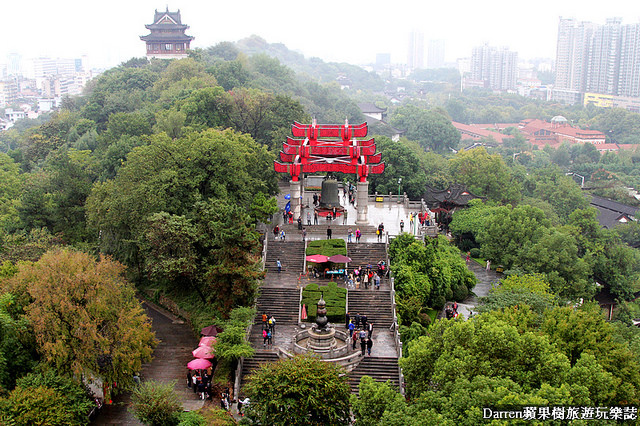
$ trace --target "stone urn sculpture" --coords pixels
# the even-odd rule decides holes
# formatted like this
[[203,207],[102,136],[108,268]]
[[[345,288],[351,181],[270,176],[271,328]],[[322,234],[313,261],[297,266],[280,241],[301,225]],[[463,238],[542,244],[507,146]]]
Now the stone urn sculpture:
[[321,331],[326,329],[328,322],[326,306],[326,303],[323,298],[323,292],[320,299],[317,304],[317,310],[316,317],[315,321],[317,326],[317,330]]

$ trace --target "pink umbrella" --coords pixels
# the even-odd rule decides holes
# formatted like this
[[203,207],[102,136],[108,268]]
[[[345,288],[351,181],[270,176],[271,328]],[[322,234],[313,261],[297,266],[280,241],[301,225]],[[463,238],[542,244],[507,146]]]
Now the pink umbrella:
[[328,258],[328,261],[334,263],[348,263],[352,261],[352,259],[350,257],[339,254],[335,255],[334,255]]
[[317,254],[316,255],[312,255],[306,256],[306,260],[309,262],[318,263],[324,263],[328,261],[328,257],[323,255]]
[[199,346],[204,346],[208,347],[215,343],[217,339],[216,337],[208,336],[206,337],[202,337],[199,343]]
[[205,327],[201,330],[201,334],[204,336],[215,336],[223,330],[215,325],[211,325],[206,327]]
[[205,359],[194,359],[187,364],[187,367],[192,370],[206,369],[212,366],[211,362]]
[[211,359],[215,357],[214,350],[213,348],[206,346],[199,346],[199,347],[192,351],[193,357],[196,358],[207,359]]

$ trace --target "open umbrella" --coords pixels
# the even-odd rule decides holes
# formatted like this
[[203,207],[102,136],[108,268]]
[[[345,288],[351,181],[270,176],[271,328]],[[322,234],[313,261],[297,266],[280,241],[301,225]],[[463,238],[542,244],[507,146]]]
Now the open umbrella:
[[308,262],[319,263],[323,263],[328,261],[329,258],[326,256],[318,254],[314,255],[312,255],[306,256],[307,263]]
[[328,261],[334,263],[347,263],[351,262],[352,259],[350,257],[339,254],[335,255],[334,255],[328,258]]
[[201,335],[206,336],[215,336],[223,330],[221,329],[215,325],[209,325],[211,326],[204,327],[201,331]]
[[200,359],[198,358],[191,361],[187,364],[187,367],[192,370],[195,370],[206,369],[212,366],[211,362],[205,359]]
[[215,358],[214,349],[208,346],[199,346],[199,347],[192,351],[194,358],[209,359]]
[[208,336],[206,337],[202,337],[199,343],[199,346],[210,346],[217,340],[216,337]]
[[301,312],[301,318],[302,320],[306,320],[308,316],[307,315],[306,305],[304,304],[303,304]]

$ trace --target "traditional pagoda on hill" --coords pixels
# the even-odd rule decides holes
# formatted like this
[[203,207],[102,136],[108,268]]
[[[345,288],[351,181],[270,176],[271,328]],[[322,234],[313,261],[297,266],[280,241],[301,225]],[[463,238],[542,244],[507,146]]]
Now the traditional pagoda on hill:
[[149,35],[141,36],[140,39],[146,42],[146,54],[148,58],[180,59],[188,56],[187,51],[190,47],[190,42],[195,38],[184,33],[190,26],[182,24],[181,19],[180,11],[170,13],[168,9],[164,12],[155,11],[153,24],[144,25],[151,32]]

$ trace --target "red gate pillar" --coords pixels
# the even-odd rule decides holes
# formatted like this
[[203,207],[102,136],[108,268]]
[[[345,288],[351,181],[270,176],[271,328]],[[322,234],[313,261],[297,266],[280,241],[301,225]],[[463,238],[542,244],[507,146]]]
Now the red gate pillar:
[[359,181],[357,184],[357,195],[356,199],[357,205],[357,211],[356,224],[361,225],[368,225],[368,187],[369,185],[367,180],[363,182]]
[[293,213],[293,217],[294,223],[300,217],[301,213],[301,198],[302,194],[301,190],[303,183],[304,179],[300,179],[296,181],[292,180],[290,182],[290,202],[291,210],[289,210]]

